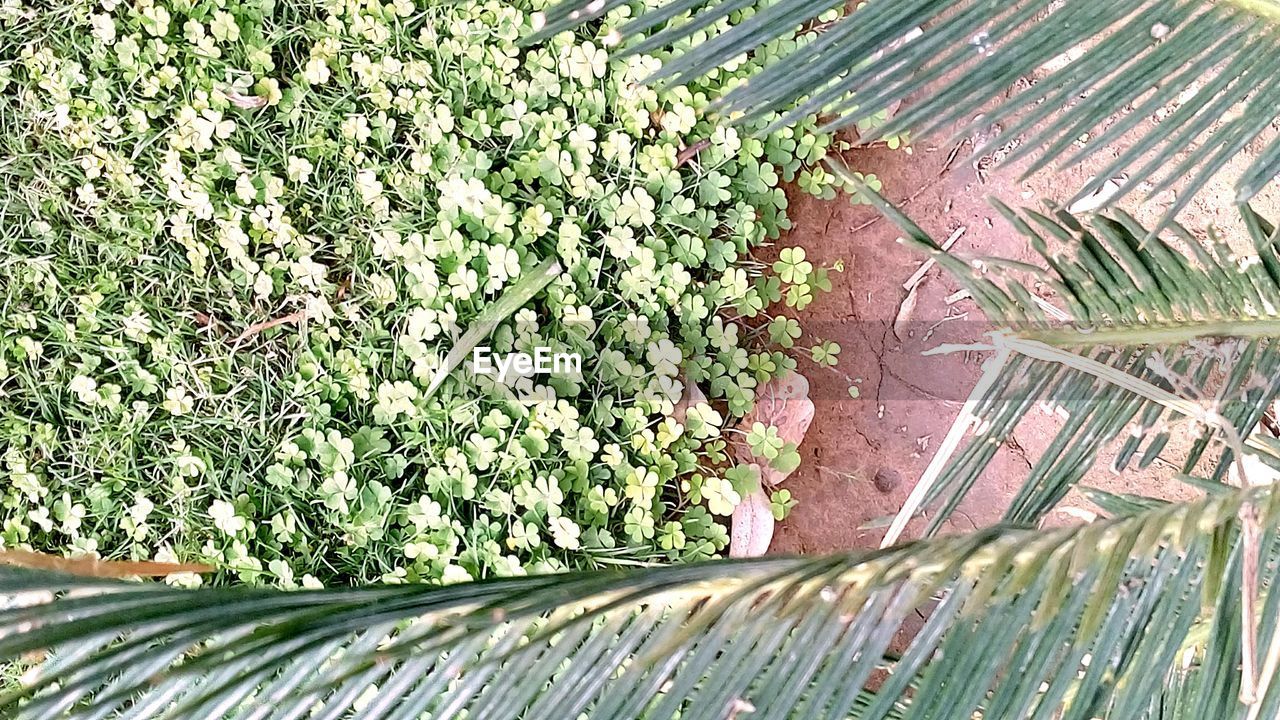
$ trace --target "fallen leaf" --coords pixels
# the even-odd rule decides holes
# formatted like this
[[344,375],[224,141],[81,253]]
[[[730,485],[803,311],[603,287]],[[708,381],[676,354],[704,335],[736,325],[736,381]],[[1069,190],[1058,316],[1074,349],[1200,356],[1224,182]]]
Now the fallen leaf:
[[266,106],[268,102],[267,98],[259,96],[249,96],[241,95],[233,91],[226,91],[224,93],[228,100],[237,107],[243,109],[257,109]]
[[756,712],[756,707],[750,702],[739,698],[735,698],[730,705],[726,720],[737,720],[740,713],[745,714],[750,714]]
[[[1123,186],[1128,180],[1128,176],[1122,174],[1104,181],[1095,191],[1071,204],[1067,209],[1068,213],[1079,214],[1092,212],[1102,209],[1120,192]],[[1094,178],[1090,177],[1088,182],[1093,182]]]
[[[1264,485],[1273,485],[1280,481],[1280,473],[1255,455],[1247,453],[1241,457],[1239,462],[1233,462],[1229,465],[1228,472],[1229,481],[1233,486],[1243,488]],[[1240,469],[1244,470],[1244,476],[1241,475]]]
[[768,498],[763,490],[758,489],[744,497],[735,509],[731,519],[731,539],[729,557],[757,557],[765,554],[769,547],[774,531],[775,521]]
[[900,340],[905,340],[906,327],[913,314],[916,305],[919,283],[912,286],[907,295],[900,305],[892,326],[892,329],[895,337]]
[[685,424],[688,410],[700,403],[707,402],[707,398],[697,385],[682,374],[679,379],[684,388],[680,398],[673,407],[672,416],[678,423]]
[[[772,379],[758,389],[755,406],[740,422],[739,427],[743,435],[757,422],[776,427],[780,438],[786,443],[801,444],[814,416],[814,404],[809,398],[809,384],[804,376],[794,372],[790,372],[780,377]],[[743,463],[760,464],[762,481],[766,487],[776,486],[790,474],[771,467],[760,458],[754,457],[745,442],[737,441],[733,443],[734,454]]]
[[501,296],[482,310],[452,347],[421,396],[424,400],[432,395],[448,376],[479,343],[485,338],[502,322],[526,304],[561,272],[561,265],[555,259],[547,259],[531,270],[525,271],[513,285],[508,286]]

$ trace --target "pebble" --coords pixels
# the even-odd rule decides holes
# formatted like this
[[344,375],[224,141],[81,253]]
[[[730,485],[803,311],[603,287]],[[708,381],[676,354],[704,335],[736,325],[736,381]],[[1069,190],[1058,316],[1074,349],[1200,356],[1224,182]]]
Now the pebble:
[[891,468],[881,467],[875,474],[873,478],[873,483],[876,489],[882,493],[889,493],[898,487],[901,483],[901,475],[898,471]]

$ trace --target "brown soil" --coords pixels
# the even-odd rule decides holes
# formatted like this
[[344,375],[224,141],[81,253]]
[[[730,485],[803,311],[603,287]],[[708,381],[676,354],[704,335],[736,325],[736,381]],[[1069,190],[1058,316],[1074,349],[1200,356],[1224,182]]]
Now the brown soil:
[[[838,342],[842,349],[836,369],[823,369],[802,358],[799,369],[809,378],[817,416],[801,448],[803,466],[784,483],[799,504],[778,528],[770,552],[809,553],[878,546],[889,518],[898,511],[979,378],[982,353],[922,356],[921,351],[942,343],[978,343],[989,328],[973,301],[945,302],[960,286],[936,266],[920,284],[911,323],[896,337],[892,324],[906,293],[902,285],[924,258],[895,241],[901,231],[868,206],[854,206],[844,198],[827,203],[793,191],[790,214],[796,225],[778,246],[803,246],[815,264],[845,263],[846,272],[832,275],[834,287],[800,314],[806,348],[814,337]],[[917,143],[912,154],[875,148],[850,151],[845,158],[851,168],[880,177],[887,197],[940,242],[961,225],[966,229],[952,250],[962,254],[1004,256],[1040,264],[1027,244],[984,200],[989,194],[1012,206],[1039,206],[1043,199],[1065,200],[1090,178],[1088,167],[1043,173],[1021,182],[1019,167],[998,167],[983,181],[968,160],[971,147],[966,141],[952,158],[954,142]],[[1034,411],[1021,424],[951,520],[949,531],[962,532],[998,521],[1034,460],[1055,434],[1059,419]],[[1186,487],[1171,480],[1173,464],[1159,461],[1145,470],[1130,469],[1117,477],[1101,461],[1086,478],[1086,484],[1110,490],[1179,497],[1190,495]],[[1235,222],[1231,181],[1250,159],[1244,155],[1179,217],[1187,227],[1230,226]],[[1150,224],[1163,210],[1158,198],[1140,209],[1127,201],[1124,206]],[[1280,216],[1273,196],[1254,206],[1270,217]],[[1074,516],[1058,509],[1048,522],[1075,522]],[[1062,506],[1085,506],[1083,501],[1070,495]],[[861,391],[856,400],[847,393],[851,380]],[[907,539],[920,533],[920,520],[907,530]]]

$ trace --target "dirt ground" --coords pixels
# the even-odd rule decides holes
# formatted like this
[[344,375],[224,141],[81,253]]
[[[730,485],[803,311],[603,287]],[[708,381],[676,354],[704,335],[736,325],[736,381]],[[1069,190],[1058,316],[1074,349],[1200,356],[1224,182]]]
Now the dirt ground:
[[[888,520],[899,510],[979,377],[983,354],[973,353],[924,357],[921,351],[942,343],[978,343],[989,328],[972,300],[946,301],[960,286],[938,267],[929,271],[919,287],[911,323],[895,335],[893,321],[907,293],[902,287],[924,258],[895,241],[901,231],[868,206],[853,206],[844,197],[828,203],[794,191],[790,214],[796,225],[777,245],[804,247],[815,264],[845,263],[846,272],[832,275],[834,290],[821,296],[799,316],[805,330],[804,347],[815,337],[838,342],[842,349],[836,369],[823,369],[802,358],[799,370],[809,378],[817,413],[801,449],[803,466],[784,483],[799,503],[789,518],[778,526],[770,551],[776,553],[811,553],[878,546]],[[954,141],[944,137],[916,142],[912,154],[880,148],[854,149],[844,158],[851,168],[880,177],[884,195],[940,242],[962,227],[954,253],[1003,256],[1040,264],[1028,246],[984,199],[991,195],[1014,207],[1039,207],[1044,199],[1066,200],[1091,177],[1088,167],[1043,172],[1023,182],[1019,166],[998,166],[983,178],[969,161],[970,145],[965,141],[953,157]],[[1060,420],[1034,410],[1020,425],[952,519],[950,531],[962,532],[998,521],[1037,455],[1052,439]],[[1187,497],[1187,487],[1170,479],[1174,464],[1158,461],[1145,470],[1130,469],[1118,477],[1101,461],[1086,478],[1086,484],[1105,489],[1175,497]],[[1232,227],[1236,221],[1231,183],[1251,158],[1246,154],[1199,196],[1179,218],[1188,227]],[[1157,197],[1139,208],[1140,192],[1122,206],[1153,224],[1172,197]],[[1280,217],[1273,192],[1254,205],[1268,217]],[[1059,509],[1048,522],[1077,522],[1076,516]],[[904,537],[916,537],[923,523],[917,520]],[[859,397],[852,399],[847,391],[851,381],[859,388]],[[1063,506],[1084,505],[1069,495]]]

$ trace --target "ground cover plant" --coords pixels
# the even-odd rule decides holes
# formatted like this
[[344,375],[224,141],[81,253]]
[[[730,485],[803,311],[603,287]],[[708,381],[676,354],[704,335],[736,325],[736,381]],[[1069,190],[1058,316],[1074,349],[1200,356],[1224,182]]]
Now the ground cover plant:
[[[622,562],[687,560],[716,556],[729,540],[721,523],[756,476],[726,461],[726,434],[751,405],[755,387],[795,364],[784,352],[800,332],[794,320],[768,314],[768,305],[802,307],[826,284],[826,274],[795,250],[771,269],[750,262],[747,252],[787,228],[782,181],[831,197],[838,181],[818,163],[833,141],[809,121],[762,135],[768,116],[736,127],[710,120],[705,105],[811,35],[783,38],[687,85],[659,91],[640,83],[670,51],[617,56],[604,42],[629,11],[531,49],[520,48],[542,3],[289,2],[150,0],[42,4],[9,0],[0,7],[0,478],[3,512],[0,545],[64,553],[209,562],[241,581],[294,587],[332,581],[447,581]],[[584,356],[582,377],[530,378],[507,386],[459,370],[433,386],[441,361],[484,310],[542,269],[550,280],[485,341],[498,352],[543,346]],[[709,399],[674,417],[684,382],[697,384]],[[750,16],[737,12],[708,26],[700,38]],[[796,461],[793,447],[770,455],[783,465]]]
[[[709,562],[667,567],[500,579],[441,588],[417,584],[293,592],[239,587],[190,590],[0,567],[0,591],[29,606],[0,611],[0,658],[52,650],[0,704],[19,718],[72,717],[379,718],[802,718],[923,720],[932,718],[1161,720],[1210,718],[1257,720],[1280,715],[1280,594],[1274,590],[1280,559],[1280,441],[1266,429],[1238,434],[1234,427],[1277,397],[1275,327],[1280,277],[1265,270],[1250,274],[1191,249],[1200,240],[1179,226],[1158,237],[1123,214],[1091,217],[1009,213],[1037,246],[1056,228],[1067,235],[1047,270],[994,257],[980,264],[1009,271],[984,275],[904,220],[903,231],[947,266],[1003,328],[992,340],[1005,343],[975,413],[983,422],[938,486],[943,507],[961,493],[957,481],[1040,396],[1064,403],[1074,418],[1037,460],[1046,473],[1032,473],[1007,524],[901,544],[873,552]],[[1071,484],[1096,456],[1088,446],[1139,416],[1123,440],[1147,449],[1187,429],[1237,453],[1216,465],[1235,468],[1231,484],[1203,475],[1178,475],[1206,494],[1186,503],[1088,490],[1100,513],[1093,521],[1068,527],[1037,527],[1055,501],[1048,486]],[[1052,281],[1073,314],[1067,320],[1045,317],[1029,296],[1036,277]],[[1280,267],[1271,222],[1247,210],[1262,269]],[[1219,346],[1208,353],[1200,339],[1212,328]],[[1160,333],[1150,343],[1133,339],[1144,328]],[[1093,324],[1102,315],[1115,320],[1104,332]],[[1220,387],[1212,368],[1231,378]]]
[[[949,513],[1014,425],[1042,399],[1070,415],[1035,462],[1004,525],[857,554],[709,563],[608,573],[511,578],[449,586],[401,585],[291,592],[238,587],[191,590],[0,568],[0,599],[30,606],[0,610],[0,659],[39,661],[19,690],[0,698],[0,708],[19,717],[206,717],[765,718],[1052,718],[1133,720],[1280,717],[1280,597],[1274,581],[1280,564],[1276,330],[1280,312],[1280,233],[1272,220],[1241,206],[1243,232],[1226,238],[1209,228],[1144,227],[1122,211],[1090,216],[997,206],[1044,262],[951,256],[888,203],[867,193],[909,238],[955,274],[1000,330],[989,337],[994,358],[900,519],[929,502]],[[880,4],[836,29],[867,36],[826,66],[838,75],[857,66],[857,45],[892,56],[901,29],[941,13],[937,43],[908,46],[947,62],[1001,56],[951,91],[950,100],[976,101],[1006,75],[1037,67],[1036,30],[1070,44],[1097,34],[1118,39],[1067,63],[1053,88],[1074,93],[1111,79],[1125,50],[1148,72],[1175,74],[1157,93],[1176,93],[1225,58],[1228,70],[1190,97],[1187,111],[1146,138],[1184,149],[1230,94],[1275,84],[1271,73],[1233,72],[1273,61],[1272,0],[1201,3],[1167,0],[1099,1],[983,3],[906,0]],[[1121,445],[1117,465],[1148,462],[1174,431],[1200,438],[1175,479],[1204,493],[1190,502],[1090,491],[1099,516],[1071,528],[1037,526],[1110,439]],[[1226,136],[1191,153],[1185,162],[1196,166],[1275,119],[1264,91],[1244,113],[1223,119]],[[804,0],[773,3],[772,29],[756,25],[738,37],[754,44],[809,17],[816,4]],[[1100,99],[1114,101],[1152,89],[1145,76],[1125,68]],[[1048,102],[1043,112],[1067,111],[1069,119],[1048,127],[1040,141],[1088,120]],[[1273,174],[1276,155],[1267,150],[1250,174]],[[552,26],[603,2],[547,17]],[[817,92],[823,74],[792,72]],[[1029,32],[969,34],[974,25]],[[1051,286],[1055,313],[1033,292]],[[1150,56],[1193,63],[1194,74]],[[707,11],[741,6],[730,0]]]

